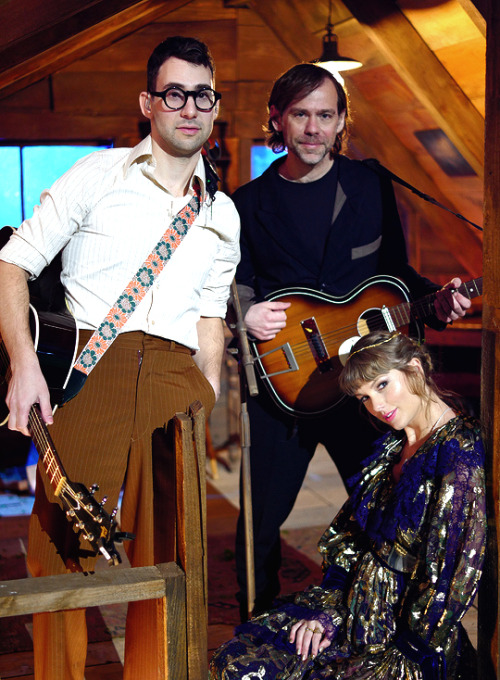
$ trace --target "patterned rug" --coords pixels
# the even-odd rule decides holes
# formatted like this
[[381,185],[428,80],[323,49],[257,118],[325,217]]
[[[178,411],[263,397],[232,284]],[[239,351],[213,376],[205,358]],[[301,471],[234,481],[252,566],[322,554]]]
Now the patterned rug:
[[[220,624],[237,625],[239,621],[239,611],[235,596],[237,589],[234,549],[234,534],[208,535],[208,568],[209,624]],[[0,541],[0,581],[27,578],[25,549],[26,550],[29,517],[2,517],[2,534]],[[289,594],[321,581],[321,567],[286,541],[282,540],[283,565],[280,574],[283,595]],[[124,636],[126,605],[111,605],[103,608],[94,607],[87,610],[89,643],[108,641],[113,636]],[[32,650],[31,629],[31,616],[0,618],[0,655]],[[320,530],[309,530],[287,532],[287,537],[298,547],[312,555]]]
[[[209,606],[208,616],[209,624],[227,624],[236,625],[240,623],[238,603],[234,597],[238,589],[236,578],[236,570],[234,552],[234,534],[225,535],[208,536],[208,584]],[[320,566],[282,539],[282,565],[280,576],[282,590],[281,594],[286,595],[303,589],[312,583],[320,583],[322,575]]]

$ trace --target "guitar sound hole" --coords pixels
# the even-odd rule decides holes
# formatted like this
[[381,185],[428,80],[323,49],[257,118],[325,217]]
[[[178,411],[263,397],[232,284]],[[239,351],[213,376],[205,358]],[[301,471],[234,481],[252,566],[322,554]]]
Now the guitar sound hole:
[[365,335],[371,332],[381,330],[387,330],[387,325],[381,311],[378,309],[371,309],[365,311],[358,320],[358,330],[360,335]]

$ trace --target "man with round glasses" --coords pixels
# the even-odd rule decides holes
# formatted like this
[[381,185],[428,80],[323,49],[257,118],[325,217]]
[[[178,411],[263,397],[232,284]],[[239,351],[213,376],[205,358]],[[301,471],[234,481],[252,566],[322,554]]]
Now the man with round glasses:
[[187,101],[188,97],[192,96],[196,107],[199,111],[211,111],[215,105],[221,98],[221,94],[210,88],[203,88],[199,90],[186,91],[179,87],[174,86],[166,89],[161,92],[151,92],[150,94],[162,98],[167,108],[173,110],[179,110],[183,108]]
[[[37,401],[69,477],[87,486],[98,482],[97,501],[107,495],[109,508],[115,506],[125,478],[120,528],[137,536],[126,547],[132,566],[147,566],[167,561],[165,502],[165,459],[170,444],[163,433],[174,415],[199,399],[209,414],[220,391],[220,369],[224,345],[223,326],[229,289],[239,257],[239,219],[231,199],[217,191],[217,181],[203,160],[202,149],[212,131],[221,96],[214,90],[214,63],[206,45],[192,38],[172,37],[157,45],[148,62],[146,91],[140,93],[140,108],[151,124],[151,134],[133,149],[108,149],[84,157],[44,193],[33,217],[23,223],[0,253],[0,282],[8,300],[0,309],[0,331],[11,360],[12,376],[6,401],[10,409],[9,428],[28,434],[28,411]],[[48,391],[28,329],[28,279],[36,276],[62,250],[62,281],[68,306],[75,317],[80,337],[79,352],[115,303],[165,235],[184,218],[187,205],[195,219],[185,234],[180,227],[160,253],[175,249],[118,336],[89,375],[81,391],[52,415]],[[28,563],[32,576],[94,570],[95,558],[87,556],[43,474],[39,474],[30,528]],[[35,680],[84,680],[87,638],[84,610],[34,615]],[[161,612],[154,600],[128,604],[124,673],[125,680],[162,680],[166,675]]]

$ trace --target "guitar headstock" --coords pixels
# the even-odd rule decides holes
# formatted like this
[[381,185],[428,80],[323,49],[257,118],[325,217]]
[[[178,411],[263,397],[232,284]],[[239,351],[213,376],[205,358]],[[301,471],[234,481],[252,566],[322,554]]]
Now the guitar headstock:
[[133,534],[119,531],[116,519],[116,507],[110,514],[103,508],[106,498],[99,502],[95,499],[94,494],[98,489],[97,485],[92,486],[90,490],[82,484],[70,482],[66,477],[58,495],[64,506],[68,520],[72,522],[90,546],[96,555],[100,553],[104,556],[110,566],[118,565],[121,561],[121,557],[114,544],[136,538]]

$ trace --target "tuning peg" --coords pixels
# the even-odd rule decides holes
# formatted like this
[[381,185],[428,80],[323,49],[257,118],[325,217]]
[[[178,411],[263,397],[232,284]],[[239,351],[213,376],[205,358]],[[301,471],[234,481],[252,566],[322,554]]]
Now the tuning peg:
[[112,511],[110,516],[113,521],[117,515],[118,509],[116,506]]
[[98,484],[94,484],[90,487],[89,491],[91,495],[94,495],[95,492],[99,490],[99,488]]
[[74,510],[68,510],[67,509],[66,514],[68,518],[68,519],[72,518],[76,515],[75,514]]
[[100,504],[101,507],[103,507],[107,501],[108,497],[106,496],[104,496],[101,501]]

